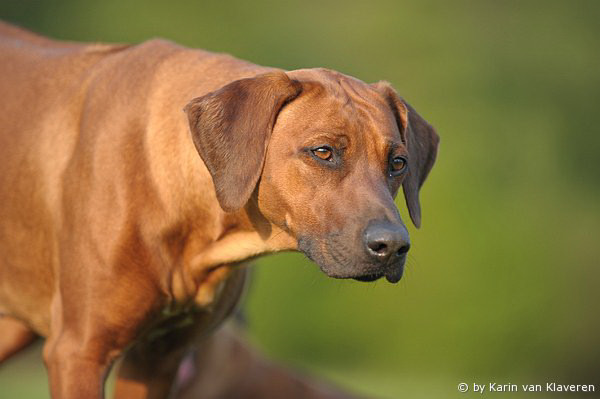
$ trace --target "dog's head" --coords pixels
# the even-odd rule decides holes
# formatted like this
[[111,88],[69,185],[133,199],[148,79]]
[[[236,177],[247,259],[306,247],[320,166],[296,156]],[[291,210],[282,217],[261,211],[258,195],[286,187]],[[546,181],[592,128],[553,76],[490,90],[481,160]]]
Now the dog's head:
[[407,252],[410,246],[408,233],[393,200],[402,185],[410,217],[418,228],[421,217],[418,192],[434,163],[439,139],[433,128],[424,120],[384,82],[371,85],[333,71],[322,69],[312,69],[288,72],[274,72],[233,82],[216,91],[191,101],[186,108],[195,145],[213,178],[218,200],[225,211],[232,212],[244,207],[254,194],[260,213],[269,221],[286,231],[297,240],[297,247],[320,266],[325,273],[332,277],[372,281],[384,276],[391,282],[397,282],[402,275]]

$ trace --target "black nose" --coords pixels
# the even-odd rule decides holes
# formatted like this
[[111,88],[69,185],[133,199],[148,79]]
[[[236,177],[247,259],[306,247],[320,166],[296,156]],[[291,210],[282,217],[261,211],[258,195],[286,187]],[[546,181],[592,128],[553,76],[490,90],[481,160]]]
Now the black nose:
[[366,248],[366,252],[371,259],[382,263],[394,262],[395,258],[403,258],[410,248],[410,244],[407,229],[402,225],[384,221],[377,221],[369,224],[365,231],[364,237],[364,241]]

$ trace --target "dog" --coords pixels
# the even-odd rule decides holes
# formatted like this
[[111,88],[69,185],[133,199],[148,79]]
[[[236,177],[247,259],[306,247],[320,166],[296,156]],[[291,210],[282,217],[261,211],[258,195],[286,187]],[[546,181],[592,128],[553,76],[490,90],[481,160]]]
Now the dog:
[[286,250],[300,250],[330,277],[372,281],[384,277],[393,284],[400,280],[411,241],[393,200],[402,185],[411,221],[419,228],[421,217],[419,190],[435,161],[439,139],[434,129],[385,82],[370,84],[334,71],[320,68],[289,71],[259,66],[226,55],[186,48],[159,38],[136,45],[83,44],[51,40],[7,24],[0,24],[0,282],[0,361],[16,353],[38,335],[46,338],[43,352],[53,398],[103,398],[104,380],[115,359],[122,357],[115,388],[117,398],[162,398],[172,394],[178,367],[190,346],[205,339],[231,314],[243,291],[245,276],[244,262],[259,255]]
[[239,324],[228,322],[187,355],[180,367],[178,378],[178,399],[235,399],[239,398],[250,399],[359,399],[359,397],[345,392],[334,386],[322,382],[312,376],[290,370],[266,359],[248,343]]

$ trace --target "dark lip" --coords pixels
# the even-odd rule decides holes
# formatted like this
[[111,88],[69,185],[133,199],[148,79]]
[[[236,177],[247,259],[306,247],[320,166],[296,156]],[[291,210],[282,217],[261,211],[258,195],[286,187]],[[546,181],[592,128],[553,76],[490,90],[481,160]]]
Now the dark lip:
[[364,282],[372,282],[377,280],[383,277],[385,275],[382,273],[371,273],[373,274],[368,274],[354,277],[350,277],[353,279],[357,281]]
[[398,267],[390,268],[386,271],[365,274],[358,276],[349,277],[357,281],[364,282],[372,282],[377,280],[383,277],[385,277],[388,282],[394,284],[398,283],[402,278],[404,270],[404,263]]

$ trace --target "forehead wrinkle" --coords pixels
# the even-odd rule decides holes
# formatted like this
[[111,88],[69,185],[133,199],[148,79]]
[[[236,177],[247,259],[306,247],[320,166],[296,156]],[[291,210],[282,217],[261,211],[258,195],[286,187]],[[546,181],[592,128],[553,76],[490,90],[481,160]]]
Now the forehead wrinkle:
[[[345,112],[343,116],[347,123],[354,125],[361,119],[358,110],[363,110],[362,114],[370,118],[372,113],[376,113],[380,108],[382,99],[372,87],[353,77],[345,75],[339,72],[323,68],[317,68],[313,69],[304,69],[287,72],[291,77],[299,79],[302,81],[313,83],[310,97],[316,96],[322,99],[327,98],[331,101],[337,103],[338,107],[331,107],[331,116],[330,120],[339,118],[339,111],[343,109]],[[314,83],[321,90],[315,90]]]
[[354,82],[353,82],[346,78],[340,78],[339,80],[338,78],[338,83],[343,91],[349,96],[355,99],[357,99],[357,98],[366,102],[368,102],[368,100],[364,95],[360,93],[358,89],[358,84],[356,88]]
[[355,133],[353,135],[359,163],[366,162],[365,166],[370,169],[380,169],[385,172],[388,155],[394,141],[387,132],[390,122],[389,115],[382,111],[382,106],[387,106],[380,101],[380,97],[372,94],[377,94],[363,83],[357,80],[351,79],[343,75],[334,75],[334,79],[329,80],[328,88],[333,92],[345,111],[344,120]]
[[[392,130],[396,132],[396,123],[391,112],[384,112],[389,110],[389,106],[385,103],[379,94],[374,89],[360,81],[355,79],[343,76],[339,81],[348,99],[352,98],[351,105],[356,113],[361,113],[368,121],[369,125],[376,128],[380,126],[392,126]],[[388,129],[384,129],[382,136],[386,135]]]
[[389,121],[385,114],[382,115],[381,109],[374,105],[366,102],[367,107],[360,104],[355,108],[358,121],[359,135],[366,151],[364,151],[366,158],[370,161],[369,165],[376,168],[379,166],[384,167],[387,163],[388,154],[396,140],[389,133]]

